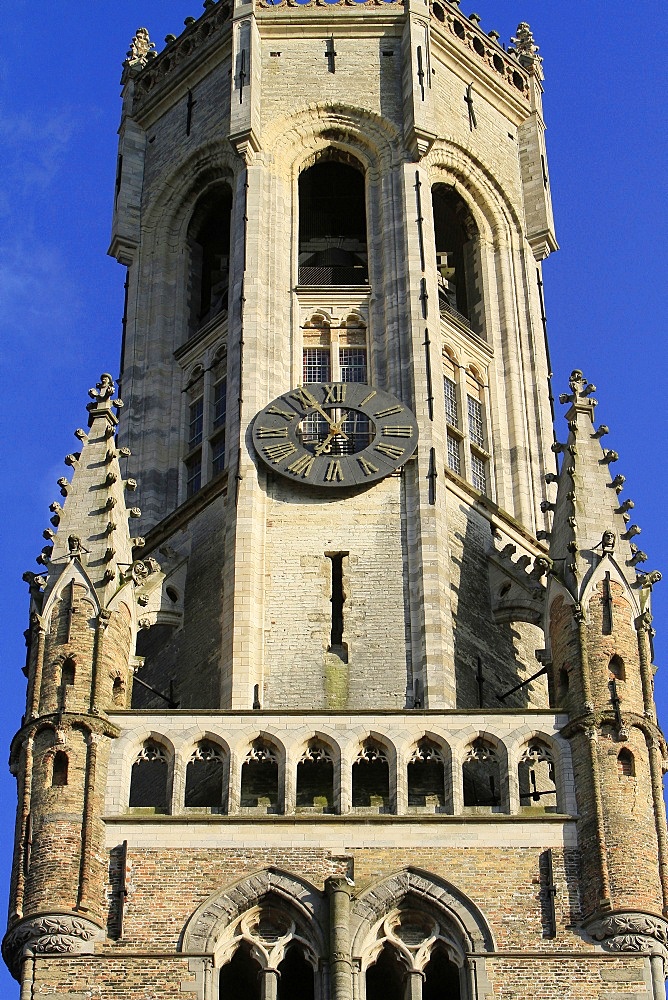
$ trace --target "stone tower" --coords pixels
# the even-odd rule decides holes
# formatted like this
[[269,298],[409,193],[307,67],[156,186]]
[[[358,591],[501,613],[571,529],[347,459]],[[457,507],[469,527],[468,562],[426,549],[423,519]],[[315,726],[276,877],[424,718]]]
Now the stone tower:
[[664,1000],[664,960],[668,955],[668,875],[661,775],[667,754],[654,709],[650,594],[661,574],[645,570],[612,452],[594,418],[593,386],[576,370],[565,396],[568,441],[555,444],[540,267],[556,245],[544,140],[541,61],[528,24],[505,47],[454,3],[210,1],[158,55],[146,29],[138,28],[126,60],[111,252],[128,270],[120,384],[102,374],[61,490],[30,587],[26,713],[11,750],[20,795],[5,959],[28,996],[282,1000],[454,1000],[631,997]]

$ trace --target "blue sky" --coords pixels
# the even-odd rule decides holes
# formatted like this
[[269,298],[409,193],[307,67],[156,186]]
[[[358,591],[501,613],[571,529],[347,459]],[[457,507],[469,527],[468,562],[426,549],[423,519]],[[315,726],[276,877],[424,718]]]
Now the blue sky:
[[[0,310],[3,407],[1,426],[5,473],[2,484],[5,595],[4,684],[0,713],[0,741],[7,748],[25,707],[23,631],[27,624],[27,588],[20,578],[42,547],[49,503],[59,495],[54,481],[66,472],[61,459],[74,448],[73,430],[84,422],[87,391],[102,371],[118,372],[124,270],[107,256],[115,168],[121,63],[136,28],[145,24],[160,49],[166,33],[180,33],[185,16],[201,14],[200,0],[115,0],[114,4],[44,0],[10,0],[0,14],[2,57],[0,61]],[[566,390],[569,371],[578,366],[598,387],[598,419],[612,428],[606,443],[621,454],[615,469],[627,475],[626,495],[636,502],[633,518],[644,530],[638,541],[650,557],[644,568],[668,570],[668,535],[661,514],[666,498],[666,239],[666,102],[662,72],[668,22],[665,5],[654,0],[636,3],[527,0],[462,0],[462,13],[479,12],[484,30],[496,29],[507,44],[520,19],[530,22],[544,60],[548,157],[560,250],[545,263],[544,280],[556,395]],[[0,767],[0,874],[5,898],[14,820],[15,783],[6,770]],[[664,664],[668,623],[668,579],[655,588],[656,663]],[[658,705],[668,719],[668,677],[661,669],[657,678]],[[0,996],[18,997],[18,986],[0,971]]]

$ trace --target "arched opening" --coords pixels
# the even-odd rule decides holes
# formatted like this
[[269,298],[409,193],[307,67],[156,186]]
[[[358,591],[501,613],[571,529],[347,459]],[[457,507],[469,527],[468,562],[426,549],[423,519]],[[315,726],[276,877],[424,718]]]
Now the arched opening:
[[441,946],[437,945],[432,952],[429,961],[424,970],[424,980],[422,988],[422,1000],[460,1000],[460,975],[459,968],[449,960],[446,950]]
[[281,976],[278,981],[277,1000],[314,1000],[314,971],[312,966],[306,959],[301,948],[297,945],[293,945],[288,948],[286,956],[277,968]]
[[618,774],[623,777],[635,777],[635,763],[633,754],[627,747],[620,750],[617,759]]
[[224,766],[223,753],[220,747],[208,741],[201,741],[196,747],[189,760],[186,771],[185,806],[190,808],[195,807],[221,808],[223,803],[223,788]]
[[112,702],[115,707],[124,707],[125,703],[126,689],[124,681],[121,677],[116,677],[113,682],[112,691]]
[[68,773],[69,761],[67,753],[63,751],[57,751],[54,755],[53,759],[52,778],[52,787],[66,786],[68,783]]
[[557,794],[554,763],[552,755],[548,747],[539,740],[532,740],[526,748],[521,758],[518,768],[520,807],[524,810],[537,810],[547,812],[557,812]]
[[609,680],[621,681],[625,681],[625,667],[623,659],[618,655],[616,654],[611,657],[608,668],[609,672]]
[[494,748],[483,739],[476,739],[469,748],[463,766],[463,777],[464,807],[500,808],[500,770],[498,756]]
[[297,766],[296,806],[298,811],[311,810],[322,812],[334,812],[334,767],[332,758],[328,748],[318,741],[312,741],[307,748]]
[[561,668],[558,673],[557,690],[557,706],[563,706],[568,696],[570,681],[568,672],[565,668]]
[[132,768],[129,804],[130,808],[146,808],[166,812],[168,805],[168,794],[167,790],[168,774],[168,761],[166,749],[153,740],[147,740],[139,751]]
[[439,307],[441,312],[451,315],[475,329],[473,320],[474,310],[480,296],[476,283],[477,230],[470,212],[464,201],[451,186],[440,183],[432,187],[432,199],[439,294]]
[[435,811],[442,811],[446,804],[445,787],[445,771],[442,752],[432,743],[424,738],[416,747],[410,759],[407,769],[408,791],[408,808],[420,808]]
[[299,178],[299,268],[298,281],[300,285],[366,285],[368,281],[367,237],[364,174],[347,163],[331,160],[317,163],[302,172]]
[[231,960],[221,968],[219,980],[219,1000],[261,1000],[261,984],[260,979],[261,969],[259,963],[253,958],[249,944],[243,942],[236,950]]
[[241,790],[240,805],[242,809],[253,809],[258,811],[275,813],[279,811],[278,762],[276,753],[272,747],[263,740],[255,740],[242,766],[241,779]]
[[74,685],[75,679],[75,662],[71,657],[64,660],[61,669],[61,685],[64,687]]
[[367,740],[362,747],[352,768],[352,803],[354,808],[364,808],[385,813],[391,810],[389,787],[389,764],[385,750],[372,740]]
[[385,943],[375,963],[368,968],[366,974],[366,1000],[404,1000],[405,994],[405,983],[406,969],[399,959],[396,950]]
[[229,277],[230,233],[232,198],[231,191],[227,185],[220,184],[201,196],[197,203],[188,228],[188,242],[190,250],[190,331],[191,335],[216,317],[227,312],[228,304]]

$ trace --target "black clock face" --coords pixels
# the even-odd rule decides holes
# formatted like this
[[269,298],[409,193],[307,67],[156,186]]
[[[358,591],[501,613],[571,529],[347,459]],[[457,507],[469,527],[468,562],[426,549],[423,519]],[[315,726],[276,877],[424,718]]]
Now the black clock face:
[[311,383],[294,389],[277,398],[255,417],[252,435],[257,454],[271,470],[301,484],[324,487],[349,487],[380,480],[403,465],[416,449],[418,436],[417,422],[413,414],[400,400],[386,392],[361,383]]

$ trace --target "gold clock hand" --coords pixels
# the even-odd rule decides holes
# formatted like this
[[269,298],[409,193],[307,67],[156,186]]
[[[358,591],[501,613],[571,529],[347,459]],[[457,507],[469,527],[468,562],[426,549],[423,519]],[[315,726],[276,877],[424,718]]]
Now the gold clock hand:
[[320,405],[312,394],[302,386],[300,390],[304,397],[310,402],[311,406],[319,412],[326,420],[330,426],[334,424],[334,421]]
[[317,457],[325,453],[329,453],[331,450],[331,443],[335,435],[331,429],[326,439],[322,442],[315,448],[314,453]]

